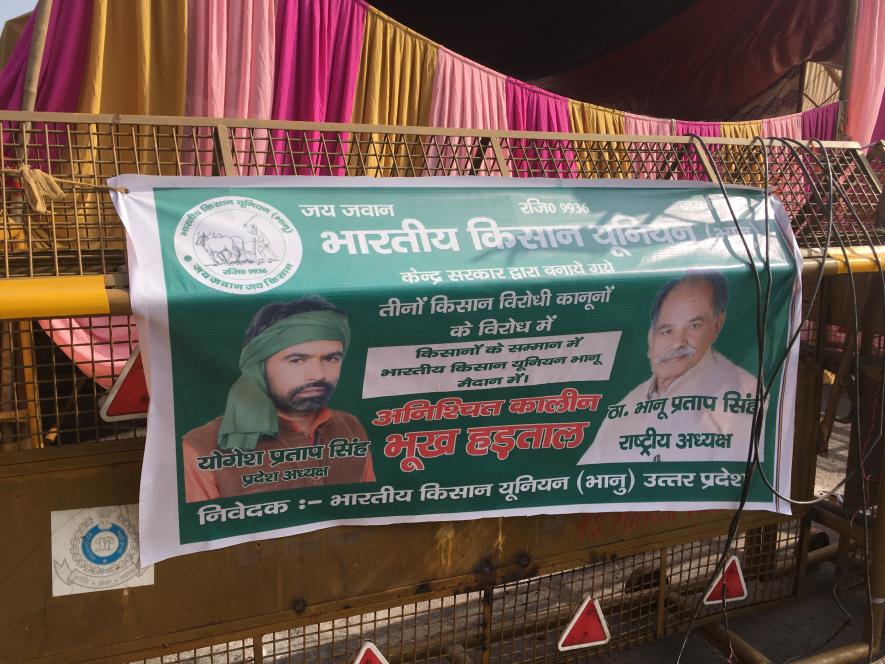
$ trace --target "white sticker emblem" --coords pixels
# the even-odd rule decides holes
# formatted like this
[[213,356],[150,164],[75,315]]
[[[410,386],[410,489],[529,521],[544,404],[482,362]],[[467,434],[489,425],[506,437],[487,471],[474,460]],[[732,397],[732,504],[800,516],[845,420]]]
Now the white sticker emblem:
[[54,597],[82,593],[153,584],[153,566],[141,569],[139,557],[137,505],[124,505],[50,512],[50,518],[52,531],[52,593]]
[[225,292],[244,294],[254,293],[276,288],[292,277],[299,267],[302,256],[302,243],[297,230],[288,218],[275,208],[259,200],[240,196],[225,196],[204,201],[187,212],[177,226],[174,243],[176,255],[181,264],[192,277],[213,289]]

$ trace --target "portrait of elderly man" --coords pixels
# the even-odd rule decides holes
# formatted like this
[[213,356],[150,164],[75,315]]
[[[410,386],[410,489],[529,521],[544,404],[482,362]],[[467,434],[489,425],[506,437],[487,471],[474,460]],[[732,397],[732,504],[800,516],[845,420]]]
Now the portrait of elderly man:
[[188,503],[269,491],[327,485],[375,481],[368,439],[364,428],[352,414],[327,408],[336,387],[351,335],[346,313],[318,296],[295,301],[271,303],[257,312],[246,332],[239,361],[240,376],[229,390],[223,415],[185,434],[182,441],[186,495]]
[[[579,465],[635,461],[745,460],[755,408],[756,378],[715,350],[714,345],[725,323],[728,303],[728,286],[723,274],[713,271],[689,272],[665,284],[657,294],[651,309],[647,341],[647,353],[652,375],[632,390],[606,413],[595,439],[580,459]],[[748,331],[748,344],[752,345],[754,337]]]

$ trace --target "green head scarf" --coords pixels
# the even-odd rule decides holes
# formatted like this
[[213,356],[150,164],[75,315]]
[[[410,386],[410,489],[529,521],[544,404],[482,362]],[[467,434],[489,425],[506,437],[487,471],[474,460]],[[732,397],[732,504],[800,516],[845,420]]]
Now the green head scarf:
[[279,432],[277,409],[269,395],[265,372],[266,359],[293,345],[318,340],[341,340],[345,353],[350,343],[350,331],[347,319],[344,315],[328,310],[299,313],[278,321],[253,338],[242,350],[239,361],[241,375],[228,392],[227,403],[218,436],[218,448],[223,449],[234,449],[253,450],[262,436],[276,437]]

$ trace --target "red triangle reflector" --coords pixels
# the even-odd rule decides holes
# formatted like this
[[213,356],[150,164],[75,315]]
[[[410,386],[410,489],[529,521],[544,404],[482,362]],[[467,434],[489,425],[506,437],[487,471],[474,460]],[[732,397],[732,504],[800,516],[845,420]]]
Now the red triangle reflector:
[[731,556],[702,602],[709,606],[720,605],[724,602],[737,601],[746,599],[748,591],[737,556]]
[[365,642],[354,661],[354,664],[389,664],[388,660],[385,658],[374,644],[370,642]]
[[109,422],[144,418],[147,413],[149,399],[141,353],[136,345],[132,351],[121,373],[113,384],[100,409],[100,415],[103,420]]
[[559,651],[565,651],[589,647],[608,643],[611,637],[608,627],[598,601],[589,596],[584,600],[559,639],[558,646]]

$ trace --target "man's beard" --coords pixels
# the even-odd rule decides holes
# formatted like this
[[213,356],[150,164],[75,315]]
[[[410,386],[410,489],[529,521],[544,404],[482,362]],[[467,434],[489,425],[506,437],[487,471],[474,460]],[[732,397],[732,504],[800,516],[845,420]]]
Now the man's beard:
[[[335,385],[323,380],[318,380],[303,384],[284,395],[271,391],[269,395],[278,411],[295,415],[304,415],[319,411],[327,405],[334,391]],[[298,396],[305,390],[321,388],[322,392],[311,396]]]
[[666,352],[655,358],[654,364],[657,365],[673,360],[692,357],[696,352],[696,348],[688,344],[682,344],[684,345]]

